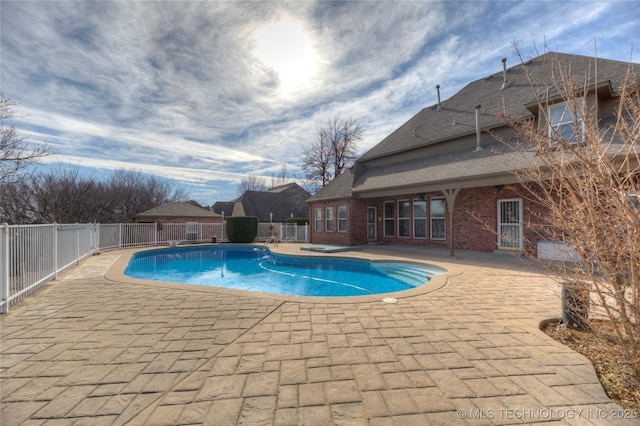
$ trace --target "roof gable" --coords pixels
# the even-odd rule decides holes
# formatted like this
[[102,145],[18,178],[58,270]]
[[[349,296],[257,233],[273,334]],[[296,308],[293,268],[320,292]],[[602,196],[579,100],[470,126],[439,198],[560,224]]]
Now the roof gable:
[[[469,83],[448,100],[423,109],[360,158],[349,172],[337,177],[307,201],[312,202],[352,197],[370,197],[434,191],[451,188],[483,186],[510,183],[514,181],[514,171],[523,166],[523,155],[499,142],[497,138],[513,135],[503,116],[522,119],[533,117],[539,102],[555,102],[562,99],[561,92],[554,84],[560,75],[570,77],[578,93],[585,90],[596,93],[599,100],[609,99],[618,93],[630,67],[636,78],[640,72],[640,64],[558,53],[548,53],[508,69],[506,75],[506,82],[502,71]],[[476,108],[478,104],[482,150],[476,149]],[[608,117],[601,117],[603,124]]]
[[[503,71],[498,72],[468,84],[450,98],[440,103],[440,107],[436,104],[422,110],[361,157],[357,162],[362,162],[402,152],[408,151],[475,133],[475,109],[477,105],[481,106],[479,113],[480,126],[484,131],[505,125],[502,115],[526,119],[534,114],[526,107],[537,101],[536,95],[543,94],[548,97],[558,96],[559,92],[553,85],[553,78],[557,76],[560,68],[575,78],[577,84],[585,85],[585,77],[593,81],[596,67],[596,58],[551,52],[509,68],[506,74],[507,83],[503,89]],[[625,62],[597,59],[598,81],[610,81],[613,92],[617,92],[630,64]]]
[[282,222],[293,215],[293,217],[308,217],[308,210],[305,204],[305,200],[311,195],[298,185],[294,183],[274,188],[268,191],[245,191],[236,201],[236,206],[234,209],[234,215],[241,211],[243,216],[257,216],[260,222],[266,222],[273,221]]
[[351,196],[351,191],[354,181],[354,168],[352,167],[336,177],[319,191],[308,199],[306,203],[324,200],[347,198]]
[[148,217],[218,217],[219,215],[210,211],[193,205],[189,203],[168,202],[162,205],[143,212],[136,215],[137,218]]

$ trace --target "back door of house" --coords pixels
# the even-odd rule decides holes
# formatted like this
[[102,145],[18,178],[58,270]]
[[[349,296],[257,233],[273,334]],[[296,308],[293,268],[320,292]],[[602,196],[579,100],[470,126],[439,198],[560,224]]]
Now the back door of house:
[[377,241],[376,222],[376,207],[367,207],[367,241]]
[[523,246],[522,204],[522,199],[506,199],[502,200],[498,200],[498,249],[507,250],[522,250]]

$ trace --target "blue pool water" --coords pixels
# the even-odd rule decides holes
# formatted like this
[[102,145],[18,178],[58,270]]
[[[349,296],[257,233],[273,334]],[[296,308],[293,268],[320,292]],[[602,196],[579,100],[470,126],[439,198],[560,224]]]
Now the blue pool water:
[[281,255],[273,254],[264,246],[201,246],[195,247],[162,249],[139,252],[132,256],[124,273],[133,278],[203,285],[270,293],[305,296],[356,296],[397,292],[421,286],[428,282],[431,276],[445,272],[440,268],[412,263],[394,262],[371,262],[363,260]]

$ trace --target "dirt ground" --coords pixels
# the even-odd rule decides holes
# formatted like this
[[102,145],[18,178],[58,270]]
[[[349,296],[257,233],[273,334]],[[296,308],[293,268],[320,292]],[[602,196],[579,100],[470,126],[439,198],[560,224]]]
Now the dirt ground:
[[571,348],[585,356],[591,361],[606,392],[610,398],[636,417],[640,419],[640,380],[633,376],[631,366],[625,362],[621,354],[621,347],[612,326],[606,321],[590,321],[591,331],[582,331],[566,328],[558,320],[547,323],[541,328],[544,332],[557,341]]

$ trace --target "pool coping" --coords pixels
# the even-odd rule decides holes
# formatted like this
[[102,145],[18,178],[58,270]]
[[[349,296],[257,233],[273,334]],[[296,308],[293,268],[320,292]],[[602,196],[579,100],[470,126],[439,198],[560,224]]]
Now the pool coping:
[[[451,268],[451,264],[444,265],[437,261],[423,261],[416,259],[409,260],[401,255],[376,254],[363,251],[349,252],[347,256],[345,252],[331,253],[324,252],[320,253],[300,250],[300,253],[293,253],[279,249],[279,247],[267,247],[255,244],[237,244],[226,243],[222,244],[199,244],[198,247],[217,246],[225,247],[238,246],[251,246],[268,248],[272,253],[287,256],[296,256],[323,259],[329,257],[336,259],[357,260],[368,260],[375,263],[386,261],[417,264],[435,267],[445,270],[445,273],[432,276],[428,282],[418,287],[403,291],[362,296],[294,296],[245,290],[231,289],[223,287],[207,286],[166,281],[145,280],[129,277],[123,273],[133,255],[140,252],[167,249],[167,246],[141,247],[120,250],[121,254],[109,268],[104,276],[109,281],[120,283],[187,290],[210,293],[227,294],[241,296],[266,298],[285,302],[310,303],[366,303],[396,300],[419,296],[437,291],[446,285],[449,277],[461,274],[461,272]],[[192,245],[183,247],[196,247]]]

